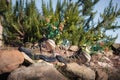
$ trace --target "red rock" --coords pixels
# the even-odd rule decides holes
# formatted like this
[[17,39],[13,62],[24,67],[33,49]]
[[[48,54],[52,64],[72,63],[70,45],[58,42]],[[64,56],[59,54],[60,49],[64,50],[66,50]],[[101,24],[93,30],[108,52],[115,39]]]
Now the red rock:
[[24,59],[23,55],[17,50],[0,50],[0,74],[8,72],[10,72],[15,69],[19,67],[19,65],[23,63]]

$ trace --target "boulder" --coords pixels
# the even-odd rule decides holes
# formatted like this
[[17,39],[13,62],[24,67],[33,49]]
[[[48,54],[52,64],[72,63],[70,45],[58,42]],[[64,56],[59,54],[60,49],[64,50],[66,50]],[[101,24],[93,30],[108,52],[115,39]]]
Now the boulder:
[[65,66],[61,69],[64,74],[68,77],[71,79],[69,80],[95,80],[95,72],[91,69],[90,68],[85,66],[86,65],[79,65],[76,63],[70,63],[66,65],[66,68]]
[[27,67],[21,67],[15,70],[9,75],[8,80],[67,80],[61,73],[56,70],[56,68],[51,65],[47,64],[47,62],[43,62],[45,61],[42,62],[33,64],[31,66]]
[[23,63],[24,59],[23,55],[17,50],[0,50],[0,74],[13,71],[15,69],[19,67],[19,65]]

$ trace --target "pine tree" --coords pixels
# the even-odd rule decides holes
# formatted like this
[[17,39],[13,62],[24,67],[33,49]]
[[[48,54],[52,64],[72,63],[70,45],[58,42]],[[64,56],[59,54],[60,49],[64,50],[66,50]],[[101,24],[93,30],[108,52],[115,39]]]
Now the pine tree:
[[[105,7],[104,13],[101,14],[101,16],[102,20],[97,22],[99,23],[96,25],[93,21],[94,17],[97,12],[93,12],[93,9],[97,2],[99,2],[99,0],[79,0],[76,2],[72,2],[72,0],[69,1],[69,0],[61,2],[61,0],[58,0],[57,2],[56,9],[54,13],[54,15],[48,15],[54,17],[55,14],[56,19],[57,17],[59,22],[64,22],[64,29],[63,33],[59,35],[60,36],[55,38],[59,39],[58,41],[63,39],[67,39],[72,42],[70,43],[73,44],[80,46],[83,46],[85,44],[90,45],[94,45],[94,43],[96,43],[100,41],[102,41],[106,43],[105,45],[108,46],[114,43],[114,42],[117,37],[117,36],[115,37],[107,36],[105,33],[107,30],[112,29],[120,28],[120,27],[115,24],[114,22],[116,18],[120,15],[120,10],[117,10],[117,6],[112,6],[112,0],[110,2],[108,7],[106,9]],[[50,10],[44,9],[46,5],[44,4],[43,12],[44,10],[48,11]],[[45,16],[44,13],[43,14],[43,16]],[[52,11],[48,12],[50,13]],[[53,14],[53,11],[52,12]]]
[[58,28],[60,25],[61,22],[64,26],[64,29],[62,33],[55,36],[54,39],[56,42],[57,43],[61,42],[63,39],[67,39],[68,40],[74,45],[82,46],[85,44],[90,45],[94,45],[94,43],[101,41],[107,42],[107,46],[112,44],[118,36],[114,37],[113,37],[105,35],[105,33],[106,31],[111,29],[112,30],[118,28],[120,28],[116,23],[114,23],[116,18],[120,15],[120,8],[118,11],[117,6],[112,6],[112,0],[110,1],[109,5],[100,16],[101,16],[101,20],[98,21],[98,25],[93,22],[93,20],[97,12],[93,11],[93,9],[97,2],[99,2],[99,0],[79,0],[75,2],[74,2],[71,0],[65,0],[62,2],[61,0],[57,0],[55,11],[53,9],[52,5],[52,0],[49,0],[48,4],[45,3],[44,0],[42,0],[42,11],[43,12],[39,13],[35,5],[35,0],[31,0],[29,3],[28,0],[19,0],[21,1],[16,0],[16,3],[14,7],[12,7],[11,1],[8,6],[5,1],[1,0],[0,1],[2,1],[0,7],[0,14],[1,12],[3,16],[4,15],[5,22],[4,20],[4,30],[6,42],[21,41],[22,39],[22,43],[27,42],[33,42],[38,40],[43,36],[41,35],[48,34],[46,33],[50,30],[47,30],[48,26],[48,22],[46,22],[47,19],[49,22],[50,20],[49,25],[54,26]]
[[26,0],[19,0],[21,1],[16,0],[16,3],[14,7],[12,7],[12,4],[10,4],[9,9],[4,13],[5,17],[4,29],[5,37],[4,35],[5,39],[5,42],[9,44],[9,43],[13,42],[14,43],[21,43],[19,44],[23,43],[22,44],[26,42],[32,42],[36,41],[41,38],[40,27],[41,24],[39,23],[40,19],[40,13],[39,15],[37,9],[35,5],[35,1],[33,0],[32,0],[29,2]]

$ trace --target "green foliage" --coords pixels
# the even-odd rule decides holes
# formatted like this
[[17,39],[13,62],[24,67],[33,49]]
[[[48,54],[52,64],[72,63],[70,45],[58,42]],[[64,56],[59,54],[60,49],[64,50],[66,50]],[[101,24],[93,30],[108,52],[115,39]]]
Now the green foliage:
[[41,24],[39,23],[40,19],[39,17],[40,15],[38,13],[37,9],[35,5],[35,1],[33,0],[32,0],[29,2],[26,1],[26,4],[24,0],[19,0],[21,1],[16,0],[16,4],[13,8],[11,5],[11,9],[7,10],[8,11],[4,14],[6,18],[5,21],[4,26],[4,30],[5,36],[4,36],[6,40],[5,39],[6,43],[17,42],[22,42],[20,43],[28,42],[32,42],[36,41],[41,38],[40,27]]
[[108,30],[113,29],[120,28],[115,22],[116,18],[118,18],[119,15],[120,17],[120,8],[118,11],[117,6],[112,6],[112,0],[110,1],[109,5],[100,16],[101,16],[101,20],[98,21],[98,25],[93,22],[93,20],[97,12],[94,12],[93,9],[97,2],[99,2],[99,0],[79,0],[75,2],[71,1],[73,0],[68,0],[60,1],[62,0],[57,0],[57,2],[55,10],[53,10],[52,1],[53,0],[49,0],[48,4],[43,1],[45,0],[42,0],[42,4],[41,2],[42,7],[42,11],[43,12],[39,13],[35,5],[35,0],[30,0],[28,3],[28,0],[16,0],[16,2],[15,6],[12,7],[12,3],[10,1],[9,7],[4,0],[0,0],[0,15],[3,15],[4,17],[4,24],[3,22],[4,28],[4,38],[7,43],[13,42],[16,41],[23,43],[26,42],[34,42],[39,40],[42,36],[42,35],[47,33],[48,22],[46,20],[47,18],[50,19],[49,25],[54,25],[56,22],[65,24],[64,25],[64,29],[63,32],[57,35],[54,39],[56,42],[57,43],[61,42],[64,39],[68,39],[71,43],[72,44],[80,46],[82,46],[85,44],[90,45],[94,45],[93,43],[101,41],[107,41],[106,46],[110,45],[114,42],[117,37],[117,36],[114,38],[110,36],[105,35],[105,32]]
[[6,0],[0,0],[0,14],[3,14],[1,13],[6,11],[8,6],[7,7]]
[[108,30],[120,28],[120,26],[117,25],[117,23],[115,23],[116,17],[117,19],[120,15],[120,9],[117,8],[117,4],[116,6],[112,6],[112,0],[111,0],[108,7],[104,9],[104,12],[100,15],[102,20],[102,21],[99,22],[95,29],[99,28],[101,28],[99,27],[104,28],[105,31]]

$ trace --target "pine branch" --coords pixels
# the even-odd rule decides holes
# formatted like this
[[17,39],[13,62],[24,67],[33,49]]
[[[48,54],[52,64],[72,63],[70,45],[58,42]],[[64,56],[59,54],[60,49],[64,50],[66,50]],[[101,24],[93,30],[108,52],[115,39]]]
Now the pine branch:
[[93,18],[93,14],[91,14],[84,26],[85,29],[86,27],[88,31],[90,27],[90,25],[89,27],[90,22]]
[[11,24],[17,32],[18,33],[22,36],[24,36],[24,34],[18,29],[16,25],[12,24]]

